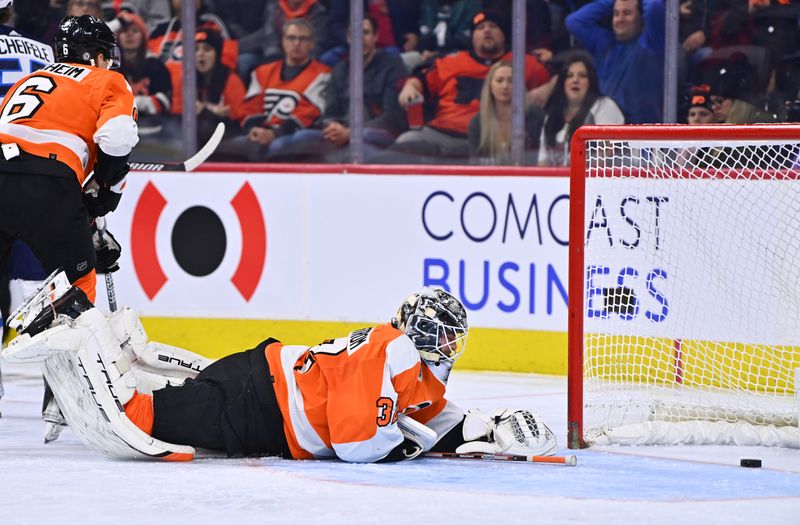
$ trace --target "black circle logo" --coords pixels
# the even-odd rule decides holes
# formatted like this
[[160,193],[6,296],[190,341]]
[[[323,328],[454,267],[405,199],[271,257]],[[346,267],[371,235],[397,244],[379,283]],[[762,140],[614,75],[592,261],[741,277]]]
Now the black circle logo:
[[209,208],[202,206],[194,206],[184,211],[176,220],[172,232],[172,248],[176,261],[183,270],[192,276],[201,277],[209,275],[219,267],[225,255],[227,241],[224,226],[220,218]]

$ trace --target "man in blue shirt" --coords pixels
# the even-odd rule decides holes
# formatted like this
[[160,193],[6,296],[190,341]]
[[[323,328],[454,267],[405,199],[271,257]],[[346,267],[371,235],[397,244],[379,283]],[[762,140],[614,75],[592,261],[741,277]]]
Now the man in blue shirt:
[[664,0],[596,0],[567,16],[566,23],[568,30],[593,57],[597,66],[602,93],[613,98],[623,111],[627,123],[654,123],[662,121],[663,75],[665,39]]

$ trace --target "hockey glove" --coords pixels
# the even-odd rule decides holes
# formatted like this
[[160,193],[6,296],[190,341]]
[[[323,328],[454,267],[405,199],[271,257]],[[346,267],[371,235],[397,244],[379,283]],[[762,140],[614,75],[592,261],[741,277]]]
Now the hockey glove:
[[121,247],[112,234],[107,229],[103,233],[102,242],[97,228],[93,224],[93,233],[92,238],[96,254],[96,274],[107,274],[115,272],[119,269],[118,260],[121,254]]
[[109,188],[105,188],[99,185],[94,180],[88,183],[83,194],[83,201],[88,213],[91,218],[101,217],[116,209],[121,199],[121,192],[116,192]]
[[491,416],[479,410],[471,410],[467,412],[463,425],[463,436],[466,442],[455,449],[457,453],[478,453],[524,455],[553,455],[557,450],[557,442],[552,432],[533,412],[526,410],[519,410],[497,409]]

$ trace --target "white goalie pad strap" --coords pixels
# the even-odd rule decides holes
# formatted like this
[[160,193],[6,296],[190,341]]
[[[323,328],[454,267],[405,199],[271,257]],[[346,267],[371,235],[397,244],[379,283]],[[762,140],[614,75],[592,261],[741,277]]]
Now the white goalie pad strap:
[[147,435],[139,429],[126,417],[123,405],[109,381],[109,367],[101,355],[84,347],[76,352],[54,354],[43,363],[43,371],[70,427],[84,444],[91,448],[114,458],[146,458],[178,461],[193,459],[194,449],[188,446],[176,445],[164,442]]
[[438,440],[438,434],[432,429],[408,416],[403,414],[399,414],[397,422],[399,428],[403,436],[419,444],[421,447],[420,453],[428,451],[435,445]]

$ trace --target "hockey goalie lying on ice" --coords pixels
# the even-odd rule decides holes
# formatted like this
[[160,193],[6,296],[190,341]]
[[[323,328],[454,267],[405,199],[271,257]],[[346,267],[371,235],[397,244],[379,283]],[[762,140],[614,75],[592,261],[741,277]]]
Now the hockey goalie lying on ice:
[[528,410],[497,410],[492,415],[475,410],[465,412],[445,399],[446,382],[454,362],[464,351],[468,331],[465,309],[457,299],[441,289],[423,289],[404,300],[392,322],[355,331],[346,336],[325,341],[314,347],[284,345],[271,337],[250,350],[236,353],[213,362],[190,351],[149,341],[134,311],[125,308],[106,317],[59,273],[10,321],[21,333],[2,353],[9,362],[42,362],[44,374],[70,427],[87,446],[113,457],[191,460],[197,447],[226,452],[229,456],[272,455],[298,459],[335,457],[352,462],[393,461],[411,459],[426,451],[534,455],[552,455],[557,447],[553,433]]

